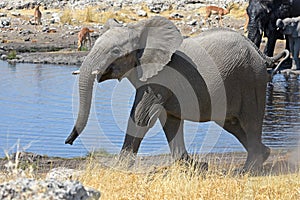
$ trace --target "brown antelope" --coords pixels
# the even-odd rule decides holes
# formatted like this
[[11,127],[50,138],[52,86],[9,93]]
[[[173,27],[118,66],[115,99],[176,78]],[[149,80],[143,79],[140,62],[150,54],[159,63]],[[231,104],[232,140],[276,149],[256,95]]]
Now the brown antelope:
[[34,17],[35,25],[41,25],[42,24],[41,21],[42,14],[40,10],[39,9],[40,5],[38,5],[35,9],[34,13]]
[[228,6],[226,9],[216,6],[206,6],[206,11],[205,22],[211,15],[212,14],[217,14],[219,19],[218,20],[220,25],[223,26],[222,20],[222,16],[230,13],[230,9],[231,10],[233,5]]
[[80,32],[78,34],[78,46],[77,50],[80,51],[81,51],[81,49],[84,43],[85,46],[88,39],[89,43],[89,47],[91,48],[91,38],[90,33],[95,31],[88,29],[87,27],[83,27],[85,28],[82,28]]
[[244,15],[246,19],[244,26],[244,27],[243,30],[244,28],[244,33],[248,33],[247,32],[249,21],[249,17],[247,13],[246,11]]

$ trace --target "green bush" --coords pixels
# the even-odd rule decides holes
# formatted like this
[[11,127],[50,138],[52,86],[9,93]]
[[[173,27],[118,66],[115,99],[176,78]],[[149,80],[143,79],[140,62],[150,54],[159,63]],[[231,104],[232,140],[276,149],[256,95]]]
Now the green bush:
[[12,59],[16,59],[17,54],[16,50],[10,50],[7,56],[7,59],[12,60]]

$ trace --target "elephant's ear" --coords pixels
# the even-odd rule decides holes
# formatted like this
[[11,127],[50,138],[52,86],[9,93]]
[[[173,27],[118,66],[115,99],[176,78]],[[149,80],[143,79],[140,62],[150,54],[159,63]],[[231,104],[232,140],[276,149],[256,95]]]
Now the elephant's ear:
[[102,31],[101,29],[100,35],[101,35],[103,34],[111,28],[116,27],[122,27],[123,25],[116,20],[117,19],[111,18],[109,19],[108,19],[104,25]]
[[158,72],[162,70],[166,64],[170,61],[173,54],[180,46],[183,40],[181,34],[177,28],[172,22],[167,19],[163,17],[156,16],[144,21],[142,21],[134,25],[138,29],[139,39],[139,50],[141,50],[141,54],[139,58],[138,74],[141,81],[147,81],[147,79],[152,77],[158,74]]
[[274,3],[273,0],[262,0],[264,1],[259,1],[260,4],[264,10],[268,13],[272,12],[271,11],[272,5]]
[[276,24],[276,25],[279,29],[283,29],[284,25],[283,20],[281,19],[277,19]]

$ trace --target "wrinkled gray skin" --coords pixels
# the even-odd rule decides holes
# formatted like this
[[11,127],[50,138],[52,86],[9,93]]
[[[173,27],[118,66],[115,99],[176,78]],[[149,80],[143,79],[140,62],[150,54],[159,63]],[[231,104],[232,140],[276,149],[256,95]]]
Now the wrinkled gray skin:
[[300,17],[294,17],[296,18],[292,18],[278,19],[276,22],[277,27],[288,37],[289,41],[289,47],[292,54],[293,60],[297,70],[300,70],[300,62],[299,58],[300,44]]
[[180,33],[172,22],[162,17],[155,17],[124,27],[111,23],[109,28],[97,41],[80,68],[79,84],[80,102],[79,111],[76,123],[72,132],[64,143],[72,144],[86,126],[90,110],[94,79],[100,82],[110,79],[121,79],[125,77],[131,82],[136,89],[136,94],[129,120],[125,140],[120,155],[137,154],[141,141],[148,130],[159,118],[167,138],[172,156],[175,160],[191,161],[184,144],[183,135],[183,129],[184,119],[199,122],[214,121],[222,126],[239,140],[248,152],[248,156],[244,167],[246,171],[252,168],[258,169],[262,167],[263,162],[268,158],[270,151],[261,141],[262,126],[265,106],[266,87],[268,77],[266,68],[282,57],[284,53],[273,58],[265,57],[247,38],[233,31],[224,29],[218,29],[206,32],[194,38],[183,39]]

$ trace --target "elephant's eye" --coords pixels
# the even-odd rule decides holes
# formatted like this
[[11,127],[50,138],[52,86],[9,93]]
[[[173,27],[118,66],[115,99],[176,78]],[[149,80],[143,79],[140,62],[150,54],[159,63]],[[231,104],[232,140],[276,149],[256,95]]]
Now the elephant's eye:
[[114,48],[113,50],[112,48],[111,54],[115,56],[119,56],[121,52],[119,48]]

